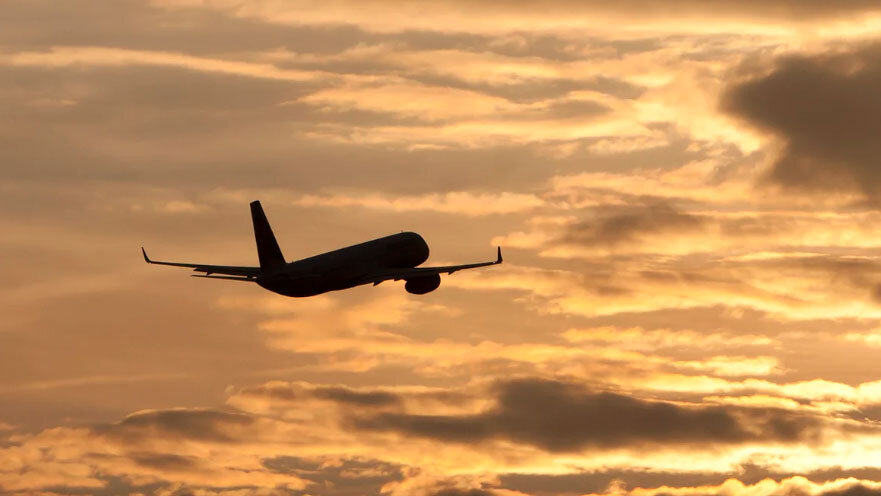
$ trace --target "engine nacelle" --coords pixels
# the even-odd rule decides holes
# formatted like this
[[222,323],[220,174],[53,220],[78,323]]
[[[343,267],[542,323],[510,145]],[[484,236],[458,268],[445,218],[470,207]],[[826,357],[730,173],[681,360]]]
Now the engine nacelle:
[[441,281],[440,275],[436,274],[406,279],[405,288],[407,292],[414,294],[425,294],[438,288]]

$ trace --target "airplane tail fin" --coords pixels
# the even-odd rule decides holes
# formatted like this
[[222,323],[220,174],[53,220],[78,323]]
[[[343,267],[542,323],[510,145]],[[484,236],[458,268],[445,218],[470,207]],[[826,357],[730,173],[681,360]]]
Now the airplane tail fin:
[[275,237],[259,201],[252,201],[250,205],[256,243],[260,265],[261,269],[265,271],[274,269],[282,266],[286,263]]

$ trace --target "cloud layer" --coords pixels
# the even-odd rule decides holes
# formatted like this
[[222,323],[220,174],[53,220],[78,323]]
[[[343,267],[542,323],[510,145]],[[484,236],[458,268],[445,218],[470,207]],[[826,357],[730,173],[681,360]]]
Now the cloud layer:
[[[0,6],[0,309],[0,494],[520,496],[578,495],[871,496],[879,492],[881,380],[876,371],[881,339],[881,221],[877,167],[880,8],[877,1],[554,1],[537,4],[486,0],[320,2],[147,0],[58,2],[10,0]],[[246,285],[200,280],[142,263],[140,245],[162,259],[241,265],[256,264],[247,202],[262,200],[285,254],[294,260],[403,230],[420,232],[431,246],[431,265],[485,260],[501,244],[506,264],[444,276],[439,290],[417,298],[393,282],[305,299],[285,299]]]

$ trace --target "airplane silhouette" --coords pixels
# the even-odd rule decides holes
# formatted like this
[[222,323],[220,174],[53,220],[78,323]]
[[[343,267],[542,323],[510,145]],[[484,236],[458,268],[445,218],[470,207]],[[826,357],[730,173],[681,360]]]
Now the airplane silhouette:
[[250,202],[251,212],[260,266],[256,267],[212,265],[156,261],[150,259],[142,246],[142,252],[146,263],[153,264],[193,268],[195,272],[204,272],[193,277],[254,282],[266,289],[285,296],[294,297],[306,297],[367,284],[377,285],[386,280],[405,280],[405,291],[415,294],[425,294],[434,290],[440,285],[440,274],[450,274],[461,270],[500,264],[503,260],[499,246],[496,261],[461,265],[430,267],[416,267],[427,260],[429,253],[428,245],[418,233],[404,232],[376,239],[292,262],[286,262],[259,201]]

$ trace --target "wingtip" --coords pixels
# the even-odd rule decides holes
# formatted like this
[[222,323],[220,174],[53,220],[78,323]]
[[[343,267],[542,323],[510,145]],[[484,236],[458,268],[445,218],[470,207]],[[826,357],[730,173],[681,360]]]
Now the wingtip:
[[144,259],[146,263],[152,263],[152,262],[148,257],[146,252],[143,246],[141,248]]
[[503,260],[500,246],[498,246],[497,249],[497,259],[496,263],[499,264],[503,262]]

